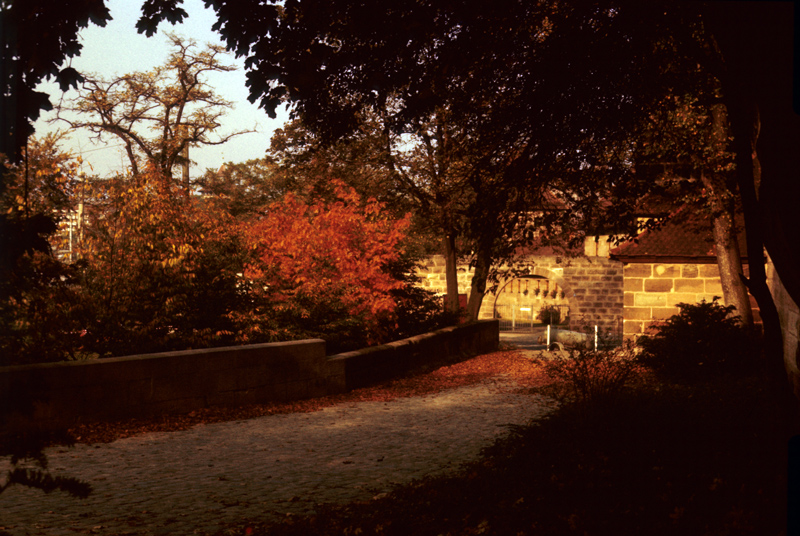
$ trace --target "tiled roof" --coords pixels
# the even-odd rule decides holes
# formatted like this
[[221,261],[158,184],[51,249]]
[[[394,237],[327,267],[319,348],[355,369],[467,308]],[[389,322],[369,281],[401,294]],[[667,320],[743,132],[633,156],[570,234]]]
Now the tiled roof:
[[[652,259],[691,260],[711,262],[716,259],[716,252],[711,225],[710,216],[702,210],[688,205],[683,205],[672,213],[660,227],[646,230],[639,235],[636,240],[625,243],[611,250],[610,256],[621,261],[631,261]],[[742,218],[738,215],[737,220],[738,237],[742,258],[746,259],[746,246]]]

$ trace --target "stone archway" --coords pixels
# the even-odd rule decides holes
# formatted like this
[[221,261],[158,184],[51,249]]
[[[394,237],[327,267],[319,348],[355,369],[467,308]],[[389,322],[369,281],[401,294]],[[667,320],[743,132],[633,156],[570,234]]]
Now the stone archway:
[[[492,301],[491,314],[492,318],[500,318],[504,328],[509,329],[527,323],[531,325],[541,322],[543,317],[538,316],[540,312],[545,306],[559,309],[559,322],[569,322],[573,315],[580,312],[579,301],[571,285],[557,273],[542,267],[534,266],[528,275],[510,277],[501,281]],[[509,326],[504,325],[509,322]]]

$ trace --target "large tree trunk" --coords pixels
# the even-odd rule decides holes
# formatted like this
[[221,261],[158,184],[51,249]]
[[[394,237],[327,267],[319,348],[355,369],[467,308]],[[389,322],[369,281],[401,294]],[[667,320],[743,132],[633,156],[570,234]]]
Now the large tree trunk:
[[[800,121],[792,109],[792,17],[792,3],[731,2],[705,4],[704,20],[715,37],[724,62],[720,74],[723,97],[727,105],[734,142],[737,169],[736,174],[744,212],[750,274],[748,287],[758,303],[763,324],[765,365],[773,381],[776,394],[786,395],[792,379],[798,383],[795,387],[800,391],[799,378],[789,378],[783,354],[783,339],[778,311],[766,282],[763,251],[766,247],[782,280],[793,281],[786,289],[795,300],[800,299],[800,258],[797,246],[800,229],[797,206],[797,179],[798,175],[797,144],[800,139]],[[793,425],[797,425],[797,398],[790,403],[787,398],[785,405]],[[755,184],[760,173],[760,186]]]
[[742,325],[747,326],[753,326],[753,316],[748,292],[744,282],[744,275],[734,218],[735,202],[720,178],[702,172],[701,179],[711,198],[712,226],[717,259],[724,300],[726,304],[735,306]]
[[478,319],[480,310],[486,289],[486,285],[491,267],[492,258],[491,253],[491,248],[483,244],[479,244],[476,254],[475,270],[472,279],[471,288],[467,307],[468,317],[469,321],[474,321]]
[[[710,198],[712,226],[724,302],[735,307],[743,326],[753,326],[753,316],[748,293],[745,282],[735,223],[735,212],[736,208],[735,195],[736,184],[712,170],[708,172],[701,172],[701,180]],[[728,143],[729,133],[726,110],[723,104],[711,105],[712,129],[712,145],[720,152],[724,151]]]
[[445,268],[446,284],[445,311],[455,314],[459,314],[460,310],[457,271],[457,252],[455,242],[455,235],[449,232],[443,239],[445,254]]
[[754,137],[758,131],[757,127],[758,119],[757,111],[749,102],[731,98],[733,104],[731,112],[731,122],[734,138],[734,145],[737,169],[736,173],[745,219],[749,274],[746,284],[758,303],[764,330],[764,351],[766,370],[775,383],[781,387],[789,385],[783,355],[783,338],[778,311],[767,283],[764,254],[764,242],[759,203],[754,182],[754,162],[756,158]]

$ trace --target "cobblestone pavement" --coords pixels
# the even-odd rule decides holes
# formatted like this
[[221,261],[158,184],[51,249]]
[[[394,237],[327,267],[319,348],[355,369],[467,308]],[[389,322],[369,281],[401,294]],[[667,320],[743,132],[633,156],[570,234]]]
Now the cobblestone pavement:
[[[316,504],[327,502],[343,503],[367,499],[418,478],[455,470],[463,463],[477,458],[481,450],[507,431],[507,424],[524,424],[547,413],[549,406],[544,398],[518,392],[513,381],[498,377],[491,381],[425,396],[384,402],[345,403],[316,412],[268,416],[249,420],[202,425],[186,431],[147,434],[104,444],[47,449],[52,473],[78,477],[92,484],[93,492],[88,499],[78,500],[58,491],[48,495],[14,485],[0,496],[0,527],[13,535],[135,534],[140,535],[207,534],[249,519],[260,520],[313,512]],[[1,471],[8,461],[0,460]]]

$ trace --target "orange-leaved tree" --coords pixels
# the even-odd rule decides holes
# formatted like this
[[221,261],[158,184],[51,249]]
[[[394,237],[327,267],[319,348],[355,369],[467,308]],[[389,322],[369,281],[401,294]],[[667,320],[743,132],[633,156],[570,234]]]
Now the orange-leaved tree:
[[306,202],[291,193],[269,207],[267,214],[260,220],[246,224],[246,241],[255,254],[255,260],[246,267],[245,276],[252,284],[252,289],[271,303],[270,312],[281,319],[281,324],[291,323],[299,336],[320,336],[326,338],[333,348],[339,349],[379,341],[387,319],[393,316],[396,302],[391,292],[404,286],[404,282],[391,274],[388,267],[400,259],[409,222],[409,216],[397,220],[388,216],[384,205],[372,199],[364,200],[352,189],[338,182],[335,187],[335,200]]

